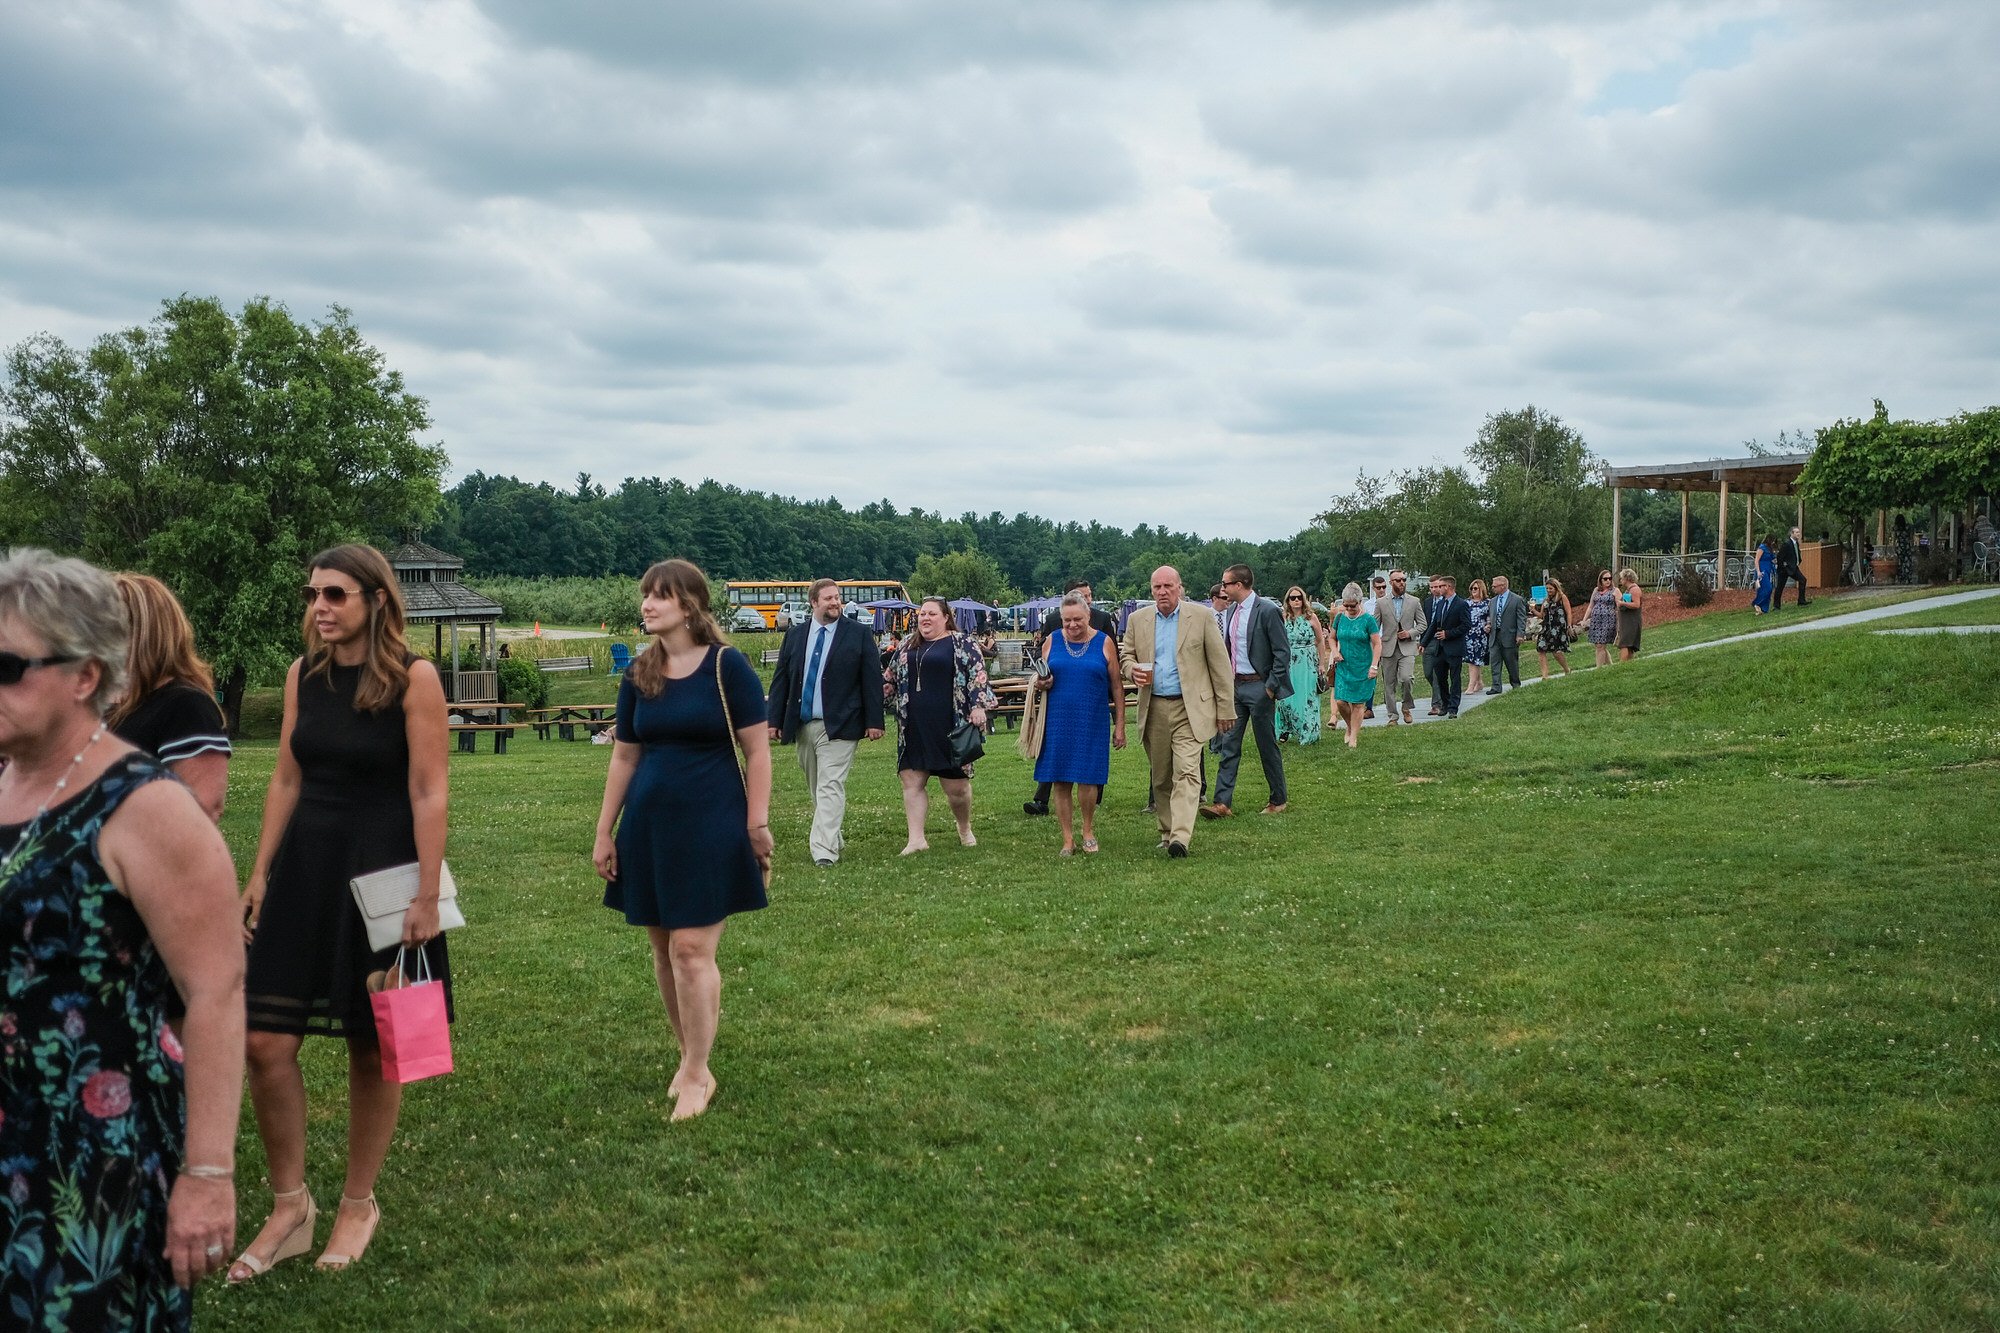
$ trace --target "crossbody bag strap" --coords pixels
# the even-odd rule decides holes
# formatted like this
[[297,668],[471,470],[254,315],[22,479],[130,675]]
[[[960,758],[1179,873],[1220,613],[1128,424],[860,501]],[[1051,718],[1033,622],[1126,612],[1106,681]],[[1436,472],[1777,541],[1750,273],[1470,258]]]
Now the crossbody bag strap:
[[715,660],[715,678],[728,732],[727,740],[747,802],[748,795],[747,776],[737,741],[736,732],[722,676],[722,660],[726,647],[718,647]]

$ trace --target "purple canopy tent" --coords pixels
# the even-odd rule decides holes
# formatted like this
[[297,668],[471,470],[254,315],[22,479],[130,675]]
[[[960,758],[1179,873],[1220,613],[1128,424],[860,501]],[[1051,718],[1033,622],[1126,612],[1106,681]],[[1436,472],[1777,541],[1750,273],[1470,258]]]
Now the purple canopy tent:
[[889,629],[893,617],[899,613],[915,610],[915,604],[901,599],[889,598],[861,604],[873,613],[873,627],[875,632],[879,634]]
[[1008,609],[1010,612],[1018,616],[1021,629],[1031,636],[1037,633],[1044,613],[1060,606],[1062,599],[1058,596],[1033,599]]
[[976,632],[981,617],[987,615],[998,615],[998,608],[969,599],[957,599],[947,602],[954,612],[958,631],[966,633]]

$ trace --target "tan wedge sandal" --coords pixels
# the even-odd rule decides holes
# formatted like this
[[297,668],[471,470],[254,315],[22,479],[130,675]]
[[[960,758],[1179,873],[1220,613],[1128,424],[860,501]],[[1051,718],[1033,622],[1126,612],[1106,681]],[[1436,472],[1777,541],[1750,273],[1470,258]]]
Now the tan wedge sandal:
[[358,1200],[343,1194],[341,1200],[342,1206],[367,1204],[373,1212],[368,1234],[359,1251],[352,1255],[338,1254],[329,1251],[322,1254],[314,1265],[317,1271],[335,1271],[344,1270],[364,1254],[381,1220],[381,1211],[375,1197],[372,1193]]
[[[281,1261],[307,1253],[313,1243],[317,1218],[317,1210],[305,1184],[292,1191],[273,1192],[273,1201],[306,1196],[307,1208],[305,1217],[287,1233],[268,1262],[258,1257],[247,1248],[233,1263],[226,1279],[228,1285],[239,1285],[265,1273]],[[249,1271],[238,1277],[236,1270],[239,1266]]]

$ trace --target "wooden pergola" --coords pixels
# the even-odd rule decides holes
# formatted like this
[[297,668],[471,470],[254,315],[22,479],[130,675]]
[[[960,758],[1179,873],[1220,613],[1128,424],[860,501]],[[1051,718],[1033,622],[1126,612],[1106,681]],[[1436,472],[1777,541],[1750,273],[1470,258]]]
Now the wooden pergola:
[[[464,560],[412,538],[386,553],[398,579],[408,621],[413,625],[429,622],[434,626],[436,660],[440,665],[449,701],[455,704],[498,702],[497,623],[504,609],[499,604],[458,582]],[[459,664],[459,634],[461,625],[476,631],[483,669],[461,672]],[[446,658],[448,630],[449,654]]]
[[[1685,559],[1688,553],[1690,496],[1697,491],[1718,493],[1716,586],[1727,586],[1727,536],[1728,502],[1732,489],[1753,498],[1746,508],[1743,549],[1752,547],[1752,519],[1755,495],[1799,496],[1798,480],[1812,454],[1800,453],[1666,465],[1652,465],[1607,469],[1613,493],[1612,562],[1615,569],[1621,559],[1622,493],[1624,489],[1677,490],[1681,497],[1680,555]],[[1803,497],[1798,499],[1798,523],[1803,523]]]

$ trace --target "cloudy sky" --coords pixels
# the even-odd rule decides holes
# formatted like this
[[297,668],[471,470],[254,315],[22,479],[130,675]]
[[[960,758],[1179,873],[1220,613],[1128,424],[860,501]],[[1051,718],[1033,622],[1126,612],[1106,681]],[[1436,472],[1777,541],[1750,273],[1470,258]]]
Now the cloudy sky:
[[1269,1],[592,0],[70,0],[0,9],[0,343],[46,329],[77,342],[148,319],[168,295],[273,296],[306,317],[340,302],[430,404],[453,465],[567,484],[574,474],[706,477],[779,493],[1174,527],[1258,539],[1295,532],[1356,474],[1455,459],[1488,413],[1532,403],[1560,414],[1616,464],[1709,457],[1887,403],[1898,416],[1934,416],[1993,403],[2000,338],[2000,7],[1989,0],[1649,3],[1643,0]]

